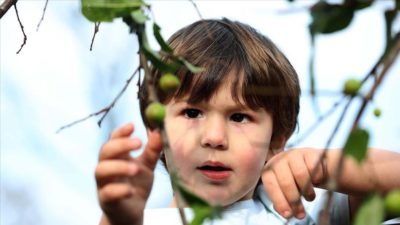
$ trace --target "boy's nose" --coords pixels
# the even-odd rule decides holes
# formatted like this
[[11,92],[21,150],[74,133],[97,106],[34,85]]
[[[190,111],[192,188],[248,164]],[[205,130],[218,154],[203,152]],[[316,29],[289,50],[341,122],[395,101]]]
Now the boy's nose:
[[201,146],[205,148],[210,148],[222,150],[226,150],[228,148],[227,131],[226,125],[224,121],[220,119],[216,118],[211,118],[213,119],[206,119],[205,124],[203,128],[201,140]]

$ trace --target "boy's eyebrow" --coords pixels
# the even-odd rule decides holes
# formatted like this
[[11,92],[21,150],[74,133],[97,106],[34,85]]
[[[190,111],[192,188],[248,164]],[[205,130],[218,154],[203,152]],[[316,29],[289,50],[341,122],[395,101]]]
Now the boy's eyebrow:
[[[259,110],[260,109],[253,109],[245,104],[246,103],[234,103],[236,104],[226,106],[224,107],[228,110],[226,111],[243,111],[241,110],[248,111],[253,111],[255,112]],[[176,99],[178,100],[173,100],[171,103],[175,105],[185,104],[194,106],[198,105],[197,106],[208,108],[207,105],[207,101],[203,101],[195,103],[192,103],[188,102],[189,97],[184,97],[186,98]]]

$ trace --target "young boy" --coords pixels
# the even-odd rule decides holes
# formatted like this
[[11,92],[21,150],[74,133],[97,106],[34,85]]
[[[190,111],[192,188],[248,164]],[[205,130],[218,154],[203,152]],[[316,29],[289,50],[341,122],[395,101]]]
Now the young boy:
[[[182,182],[187,189],[211,203],[224,206],[226,210],[222,219],[214,224],[284,224],[284,218],[296,217],[309,224],[315,223],[299,200],[303,191],[306,201],[315,199],[314,186],[318,187],[335,172],[339,156],[339,151],[330,151],[324,163],[319,164],[317,173],[312,178],[312,185],[304,191],[305,185],[322,151],[312,149],[301,149],[283,152],[284,145],[296,127],[299,104],[300,89],[296,72],[286,58],[270,40],[247,25],[225,19],[222,20],[203,20],[192,24],[178,31],[170,38],[169,42],[175,54],[183,57],[192,63],[205,69],[201,74],[192,74],[183,68],[176,72],[181,81],[181,86],[175,93],[165,94],[161,90],[157,90],[160,101],[166,105],[166,117],[164,122],[171,150],[171,158],[161,155],[167,168],[173,163]],[[152,186],[154,169],[162,151],[160,132],[148,130],[148,141],[142,155],[136,158],[130,157],[130,151],[140,149],[141,143],[140,139],[130,137],[134,130],[133,124],[127,124],[113,132],[108,142],[103,145],[96,171],[96,179],[100,204],[104,213],[100,223],[117,225],[124,224],[152,224],[155,217],[165,224],[177,224],[177,214],[154,213],[144,209]],[[376,190],[383,192],[400,186],[399,178],[393,173],[399,170],[399,154],[383,151],[370,150],[367,162],[360,167],[350,159],[346,159],[342,176],[338,182],[338,191],[353,195],[357,195]],[[346,205],[338,205],[335,196],[333,207],[336,211],[332,212],[333,220],[343,218],[343,213],[336,213],[342,209],[348,209],[353,212],[358,201],[351,196],[343,201]],[[146,88],[142,88],[140,95],[142,116],[145,107],[148,103]],[[162,74],[155,69],[153,78],[157,80]],[[176,207],[175,198],[170,207]]]

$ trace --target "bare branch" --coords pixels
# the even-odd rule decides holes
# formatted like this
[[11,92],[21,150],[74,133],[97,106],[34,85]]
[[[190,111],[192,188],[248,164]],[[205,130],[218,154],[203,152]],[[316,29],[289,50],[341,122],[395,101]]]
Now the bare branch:
[[128,80],[127,80],[125,85],[118,94],[108,108],[108,109],[100,119],[98,122],[98,126],[101,127],[101,124],[104,119],[109,112],[114,106],[118,100],[122,95],[125,91],[129,85],[131,81],[136,74],[140,69],[140,65],[134,72]]
[[37,26],[36,32],[37,31],[38,31],[41,24],[44,18],[45,13],[47,8],[48,2],[50,0],[46,0],[45,5],[43,9],[42,16]]
[[79,119],[69,124],[63,126],[59,128],[56,132],[57,133],[58,133],[65,129],[75,125],[88,119],[94,116],[96,116],[106,112],[108,109],[109,111],[109,107],[105,107],[107,108],[104,108],[97,112],[91,114],[81,119]]
[[195,0],[188,0],[191,2],[195,9],[200,19],[204,19],[203,18],[197,5],[194,1]]
[[0,19],[6,14],[10,7],[16,4],[18,0],[5,0],[0,6]]
[[95,22],[94,25],[95,25],[94,30],[93,36],[91,41],[90,50],[91,52],[92,50],[92,49],[94,41],[96,35],[99,30],[100,22]]
[[118,100],[124,92],[125,92],[131,81],[135,75],[140,69],[140,67],[138,67],[133,73],[128,80],[127,80],[125,85],[124,86],[109,106],[102,109],[97,112],[91,114],[81,119],[75,121],[69,124],[63,126],[56,131],[56,133],[58,133],[65,129],[84,121],[94,116],[96,116],[102,114],[104,114],[103,115],[98,122],[98,126],[101,127],[101,124],[105,117],[109,112],[115,105]]
[[[356,129],[359,125],[360,120],[362,116],[365,111],[366,107],[372,98],[373,98],[376,91],[379,86],[381,85],[382,81],[387,74],[388,70],[390,69],[396,58],[397,58],[400,51],[400,31],[396,36],[394,40],[394,44],[386,58],[387,59],[384,59],[382,63],[383,67],[380,73],[377,77],[373,85],[370,90],[366,96],[363,100],[362,104],[359,109],[356,117],[353,123],[352,127],[352,131]],[[337,169],[335,172],[334,176],[337,180],[340,176],[342,172],[343,168],[344,160],[345,156],[344,156],[343,152],[340,157],[340,158]]]
[[[144,71],[144,83],[148,88],[148,93],[149,97],[148,98],[151,102],[159,100],[154,86],[151,82],[152,82],[152,74],[148,65],[148,61],[142,49],[139,52],[140,61],[140,65]],[[172,161],[168,164],[171,180],[173,179],[171,176],[173,174],[177,174],[176,172],[177,170],[175,164],[171,155],[167,134],[165,130],[161,126],[160,130],[163,142],[163,151],[166,155]],[[188,225],[187,219],[185,214],[182,200],[181,195],[176,186],[176,182],[172,182],[172,188],[177,197],[176,202],[181,221],[183,225]],[[137,36],[140,37],[141,33],[137,33]],[[139,38],[139,44],[141,41]]]
[[15,53],[18,54],[19,54],[22,49],[25,45],[27,40],[27,37],[24,30],[24,27],[20,19],[18,11],[16,4],[15,2],[14,7],[18,21],[24,37],[23,44],[22,42],[20,49]]
[[338,107],[344,102],[344,100],[345,96],[338,101],[334,103],[328,111],[324,114],[320,115],[310,127],[304,132],[302,136],[299,137],[291,143],[286,146],[289,148],[291,148],[299,144],[305,140],[318,126],[334,112],[335,112]]

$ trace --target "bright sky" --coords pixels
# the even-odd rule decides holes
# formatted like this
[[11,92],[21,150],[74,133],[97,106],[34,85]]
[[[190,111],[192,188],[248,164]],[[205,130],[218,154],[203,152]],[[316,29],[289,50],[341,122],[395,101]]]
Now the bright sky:
[[[1,19],[0,34],[0,87],[1,92],[0,139],[1,208],[0,225],[23,224],[96,224],[101,213],[97,201],[93,174],[101,144],[105,142],[111,130],[125,122],[134,121],[137,130],[135,134],[145,140],[145,132],[139,116],[135,81],[106,118],[100,130],[96,124],[98,119],[93,118],[56,134],[56,130],[63,125],[97,111],[109,104],[123,86],[126,80],[137,66],[137,49],[136,38],[128,33],[126,26],[119,20],[111,24],[101,24],[92,53],[89,48],[94,26],[81,15],[79,1],[60,0],[49,2],[45,18],[37,33],[36,26],[41,16],[44,1],[19,0],[18,9],[28,37],[27,43],[19,55],[15,54],[23,39],[13,8]],[[202,1],[197,3],[204,18],[217,18],[226,17],[248,23],[271,38],[289,58],[299,74],[304,92],[302,100],[300,119],[300,136],[317,118],[306,92],[308,88],[308,57],[310,48],[307,27],[310,19],[304,8],[312,1],[302,1],[302,5],[296,4],[291,5],[284,1]],[[381,12],[392,4],[388,1],[381,1],[371,9],[363,10],[355,19],[347,30],[333,35],[318,38],[316,66],[318,88],[326,91],[339,91],[344,80],[350,77],[361,78],[366,74],[382,52],[384,44],[383,38],[384,20]],[[397,100],[400,96],[399,85],[400,64],[398,59],[377,94],[373,105],[381,108],[383,113],[379,119],[372,117],[373,107],[369,107],[362,124],[371,130],[371,146],[375,146],[400,151],[400,123],[398,119],[400,108]],[[162,28],[163,36],[168,37],[181,27],[199,19],[194,8],[189,1],[166,1],[150,1],[157,22]],[[157,170],[155,188],[149,201],[148,207],[156,207],[168,204],[170,191],[164,171]],[[339,114],[335,113],[300,146],[323,147]],[[339,148],[347,134],[346,128],[354,117],[356,106],[345,121],[346,123],[332,145]],[[333,103],[339,99],[339,94],[320,97],[321,112],[326,112]],[[400,21],[396,20],[396,29],[400,31]]]

